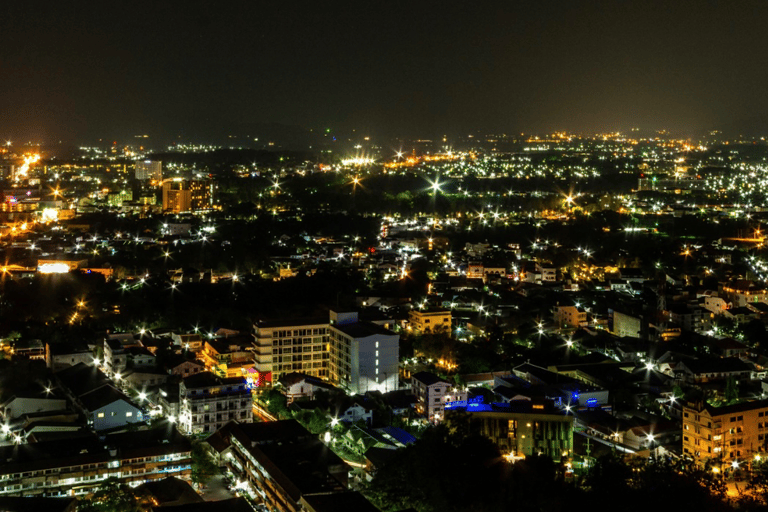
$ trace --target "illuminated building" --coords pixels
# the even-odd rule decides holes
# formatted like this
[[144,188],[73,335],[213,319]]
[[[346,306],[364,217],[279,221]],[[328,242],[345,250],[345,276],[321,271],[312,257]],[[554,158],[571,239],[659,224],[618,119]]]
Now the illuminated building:
[[154,180],[158,181],[162,180],[162,162],[160,161],[142,160],[144,161],[137,161],[135,165],[135,179],[140,180]]
[[301,372],[315,377],[328,378],[328,365],[330,354],[328,349],[329,337],[329,323],[327,318],[308,318],[276,321],[260,321],[254,326],[256,339],[255,347],[255,368],[261,373],[271,372],[273,380],[277,380],[285,374],[293,372]]
[[191,211],[191,191],[185,187],[185,181],[181,180],[169,180],[164,182],[162,186],[163,212],[174,214]]
[[350,393],[362,393],[375,390],[385,392],[398,389],[399,335],[379,325],[359,320],[357,312],[339,313],[331,311],[329,380],[333,384],[344,389]]
[[253,345],[249,342],[229,340],[225,338],[223,339],[209,340],[205,342],[202,352],[197,355],[205,365],[206,369],[218,376],[227,378],[243,376],[253,369],[254,365],[251,349]]
[[0,455],[3,461],[0,471],[0,496],[79,496],[92,493],[110,477],[121,483],[135,485],[172,476],[188,478],[191,473],[191,444],[175,428],[165,426],[156,429],[96,436],[78,437],[76,443],[60,440],[18,445],[0,446]]
[[[320,440],[304,428],[297,420],[290,420],[245,424],[230,423],[206,441],[219,453],[241,488],[253,496],[259,496],[269,510],[284,512],[299,512],[309,510],[351,510],[366,512],[377,510],[360,495],[352,508],[342,508],[351,495],[356,493],[348,491],[350,467]],[[316,500],[322,500],[330,506],[322,509],[306,506]]]
[[179,412],[179,424],[182,431],[187,434],[212,433],[223,426],[231,420],[237,420],[241,422],[250,423],[253,416],[251,392],[244,377],[226,378],[220,378],[209,372],[202,372],[183,379],[179,388],[180,407]]
[[419,372],[411,375],[411,389],[417,400],[416,408],[417,412],[426,416],[429,421],[440,422],[444,417],[445,404],[457,401],[467,401],[467,390],[457,390],[454,384],[440,378],[429,372]]
[[469,427],[475,432],[491,439],[506,457],[513,458],[536,455],[544,455],[550,457],[556,462],[573,455],[573,429],[574,419],[572,415],[557,410],[551,401],[525,400],[511,402],[507,404],[493,404],[458,402],[446,404],[445,413],[448,419],[454,411],[464,411],[469,414]]
[[613,313],[613,333],[620,337],[630,337],[639,338],[641,333],[642,325],[642,317],[622,313],[614,310]]
[[768,400],[760,400],[722,407],[714,407],[705,402],[690,403],[683,407],[683,454],[691,458],[701,468],[709,461],[714,463],[722,471],[724,465],[730,467],[733,462],[750,461],[756,456],[764,456],[768,450]]
[[580,309],[574,306],[556,306],[554,314],[554,322],[557,327],[577,328],[586,326],[588,324],[586,311]]
[[174,179],[164,181],[162,186],[163,208],[163,212],[174,214],[204,210],[212,208],[213,186],[212,180],[188,180]]
[[450,335],[452,327],[451,320],[452,316],[450,310],[438,309],[431,309],[427,310],[413,310],[409,312],[409,323],[411,328],[418,332],[424,332],[442,329]]

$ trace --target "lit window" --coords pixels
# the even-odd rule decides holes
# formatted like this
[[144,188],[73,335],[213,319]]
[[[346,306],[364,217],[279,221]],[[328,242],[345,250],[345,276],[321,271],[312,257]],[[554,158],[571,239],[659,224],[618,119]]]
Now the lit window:
[[102,412],[101,412],[97,414],[97,418],[104,418],[105,414]]
[[132,417],[133,413],[131,412],[126,412],[126,417]]

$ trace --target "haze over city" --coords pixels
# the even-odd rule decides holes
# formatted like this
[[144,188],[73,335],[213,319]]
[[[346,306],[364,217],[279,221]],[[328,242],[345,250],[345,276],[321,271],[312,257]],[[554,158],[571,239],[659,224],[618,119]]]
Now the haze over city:
[[3,48],[0,64],[0,136],[19,141],[85,143],[99,138],[124,140],[142,133],[161,143],[177,140],[200,142],[234,133],[244,137],[253,125],[276,123],[310,129],[356,130],[383,137],[417,137],[456,136],[477,131],[492,133],[545,133],[557,130],[587,133],[632,129],[669,130],[683,136],[695,136],[714,129],[753,134],[765,125],[768,97],[763,93],[768,77],[767,35],[762,28],[768,6],[760,1],[719,2],[683,1],[669,2],[343,2],[229,2],[219,6],[206,2],[77,2],[5,2],[0,18]]

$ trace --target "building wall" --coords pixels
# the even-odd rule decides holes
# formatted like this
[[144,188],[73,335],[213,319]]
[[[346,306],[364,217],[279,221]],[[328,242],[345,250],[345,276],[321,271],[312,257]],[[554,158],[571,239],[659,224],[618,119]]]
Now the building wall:
[[115,478],[122,483],[133,483],[137,485],[145,482],[162,479],[172,476],[179,478],[188,478],[191,474],[191,460],[189,451],[179,451],[175,453],[163,453],[156,455],[147,455],[139,458],[122,459],[119,455],[112,460],[86,463],[76,459],[60,460],[51,460],[49,465],[23,473],[10,473],[0,474],[0,496],[67,496],[76,495],[81,496],[94,492],[107,478]]
[[444,328],[450,335],[452,327],[451,323],[452,317],[450,310],[432,311],[424,311],[414,310],[409,313],[409,322],[411,327],[418,332],[424,332],[433,330],[437,327]]
[[139,180],[162,180],[162,161],[153,161],[145,160],[143,161],[137,161],[135,165],[135,178]]
[[587,323],[587,315],[586,311],[581,311],[574,306],[559,306],[555,308],[554,319],[555,323],[559,327],[565,326],[569,327],[576,328]]
[[271,372],[273,381],[279,379],[282,375],[296,371],[320,378],[328,378],[328,363],[330,355],[328,350],[329,334],[329,324],[327,323],[273,327],[255,327],[256,331],[255,367],[260,373]]
[[472,425],[476,425],[482,435],[490,438],[500,449],[503,454],[511,454],[515,456],[529,456],[540,453],[558,461],[573,455],[573,416],[554,414],[506,412],[470,412]]
[[614,310],[613,317],[613,331],[617,336],[624,337],[632,337],[639,338],[641,330],[641,319],[637,317],[631,316]]
[[329,379],[331,383],[351,393],[362,393],[375,390],[385,392],[397,389],[399,366],[399,335],[374,334],[359,338],[353,338],[335,327],[331,326]]
[[231,420],[235,419],[244,423],[250,423],[253,419],[253,406],[251,394],[244,381],[240,384],[234,384],[224,383],[208,387],[187,389],[183,382],[180,387],[179,425],[182,431],[188,434],[212,433]]
[[768,401],[762,400],[753,403],[753,407],[747,410],[731,412],[732,407],[724,407],[722,413],[713,413],[706,408],[683,406],[683,455],[691,458],[702,468],[709,459],[722,458],[721,470],[728,468],[733,461],[751,461],[755,455],[765,456],[768,451]]
[[17,397],[7,403],[3,410],[3,418],[7,420],[19,417],[25,414],[50,411],[58,411],[66,409],[67,402],[65,399],[49,398],[35,398]]
[[114,402],[96,410],[90,411],[89,422],[93,427],[97,431],[109,429],[124,426],[131,423],[141,422],[144,418],[141,410],[128,403],[123,400],[118,400]]

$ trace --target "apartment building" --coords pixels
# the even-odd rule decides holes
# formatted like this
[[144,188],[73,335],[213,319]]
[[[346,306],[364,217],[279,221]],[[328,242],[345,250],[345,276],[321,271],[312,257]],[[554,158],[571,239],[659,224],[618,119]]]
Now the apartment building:
[[587,316],[587,312],[574,306],[556,306],[554,310],[554,322],[557,328],[576,328],[583,327],[588,325]]
[[330,316],[330,348],[329,381],[336,386],[342,388],[350,393],[364,393],[370,391],[379,391],[386,392],[398,389],[399,335],[377,324],[360,321],[356,312],[340,313],[331,311]]
[[244,482],[250,495],[261,499],[269,509],[281,512],[299,512],[305,510],[302,501],[312,496],[330,497],[348,492],[348,487],[350,467],[324,444],[295,420],[284,420],[272,422],[247,424],[229,424],[216,435],[227,454],[223,459],[238,480]]
[[316,377],[328,379],[329,351],[329,321],[327,317],[318,318],[301,318],[285,320],[261,321],[254,325],[256,338],[254,359],[256,369],[260,374],[271,373],[272,381],[276,381],[286,374],[293,372],[301,372]]
[[0,459],[4,461],[0,468],[0,496],[79,496],[91,493],[108,478],[115,478],[122,483],[135,485],[172,476],[187,478],[191,475],[190,443],[171,426],[164,426],[157,429],[106,435],[100,437],[94,434],[70,440],[60,440],[28,444],[0,446]]
[[702,467],[709,461],[714,462],[719,469],[727,469],[733,462],[748,461],[758,455],[762,457],[768,450],[768,399],[721,407],[714,407],[705,402],[690,403],[683,407],[683,455],[692,458],[698,466]]
[[204,363],[206,370],[211,372],[220,377],[229,378],[243,376],[251,372],[254,367],[253,354],[253,345],[250,339],[243,339],[238,337],[237,339],[228,339],[228,338],[209,340],[205,341],[203,349],[197,356]]
[[215,431],[231,420],[237,420],[244,423],[251,423],[253,416],[251,392],[244,377],[221,378],[209,372],[202,372],[183,379],[179,387],[179,426],[184,434],[195,434]]
[[409,325],[415,332],[426,332],[436,330],[443,330],[450,335],[452,327],[451,317],[452,319],[451,310],[441,309],[428,309],[426,310],[413,310],[409,312]]
[[416,408],[417,412],[426,416],[429,421],[438,422],[444,419],[444,411],[446,403],[451,403],[457,401],[467,401],[467,391],[457,389],[455,385],[429,372],[419,372],[411,375],[411,389],[417,400]]

